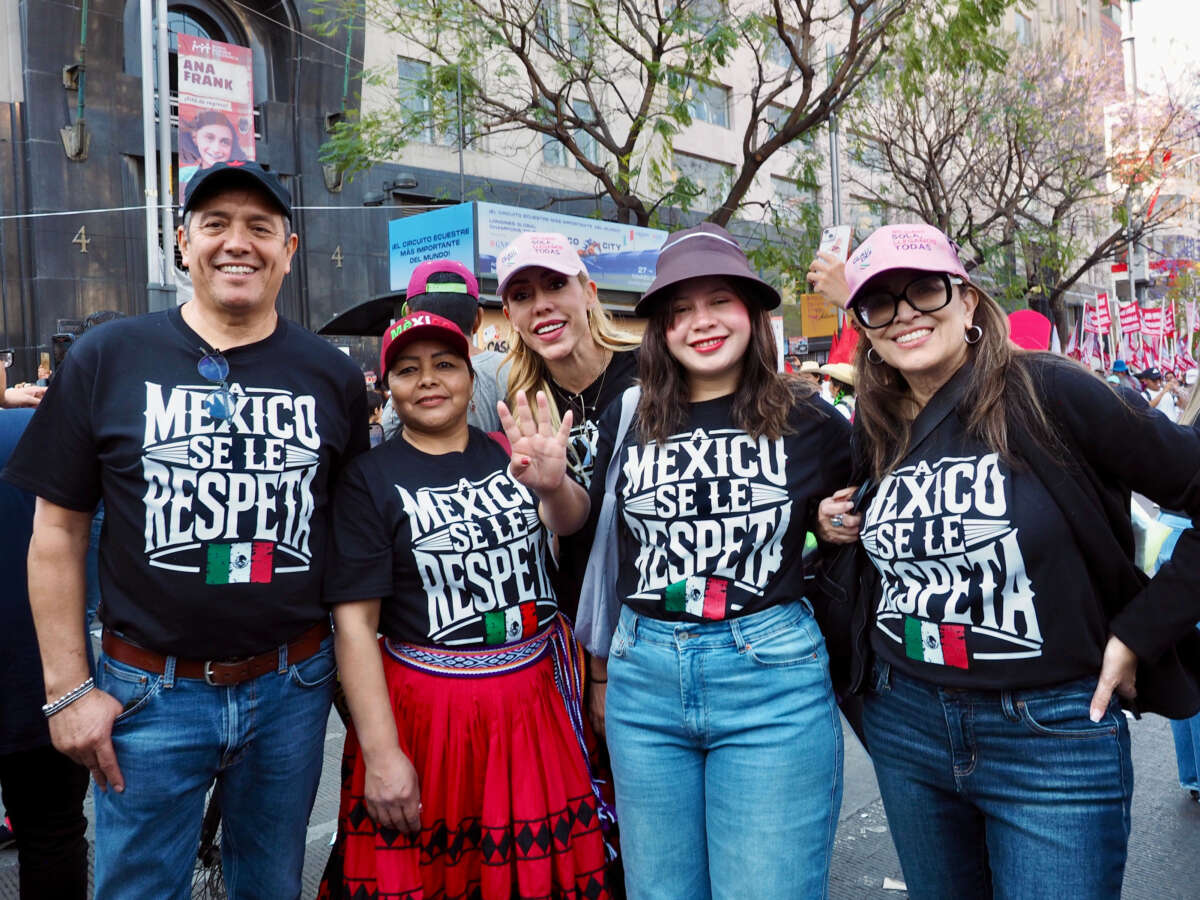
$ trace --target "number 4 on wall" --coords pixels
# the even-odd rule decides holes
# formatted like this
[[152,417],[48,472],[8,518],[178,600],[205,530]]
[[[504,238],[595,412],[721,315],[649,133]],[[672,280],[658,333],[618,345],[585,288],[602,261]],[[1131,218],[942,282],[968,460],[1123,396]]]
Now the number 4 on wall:
[[86,226],[81,226],[71,242],[80,246],[80,253],[84,254],[88,253],[88,245],[91,241],[86,234]]
[[340,244],[336,246],[335,250],[331,256],[331,259],[337,268],[342,268],[343,260],[342,248],[341,248]]

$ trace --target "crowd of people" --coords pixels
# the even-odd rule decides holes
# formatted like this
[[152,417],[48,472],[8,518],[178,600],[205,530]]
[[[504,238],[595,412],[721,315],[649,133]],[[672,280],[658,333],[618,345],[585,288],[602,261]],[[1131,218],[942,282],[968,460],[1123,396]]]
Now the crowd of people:
[[[820,257],[808,275],[861,333],[853,363],[779,365],[769,314],[781,301],[726,229],[707,223],[670,234],[636,311],[647,323],[639,342],[608,317],[582,257],[561,234],[523,233],[497,256],[497,289],[514,338],[508,357],[473,346],[481,318],[476,274],[449,259],[421,263],[409,283],[404,314],[382,334],[379,370],[386,397],[370,397],[355,363],[274,310],[297,243],[288,191],[255,162],[213,163],[188,182],[177,240],[195,286],[191,301],[165,312],[107,322],[81,336],[45,388],[5,393],[5,404],[38,411],[0,414],[1,497],[10,570],[28,571],[28,601],[5,611],[6,654],[29,676],[20,714],[6,704],[0,775],[19,844],[23,896],[83,897],[88,886],[81,803],[89,778],[95,787],[95,898],[187,897],[207,792],[221,804],[223,874],[230,898],[298,898],[307,827],[320,776],[327,717],[338,689],[348,710],[337,833],[318,892],[322,898],[813,898],[827,896],[843,783],[842,708],[866,742],[911,898],[1011,896],[1119,897],[1128,844],[1133,779],[1127,709],[1180,719],[1179,740],[1194,739],[1200,702],[1200,442],[1194,407],[1155,371],[1139,373],[1145,396],[1054,355],[1015,348],[1002,309],[971,276],[943,232],[922,224],[880,227],[844,263]],[[1136,565],[1130,491],[1171,510],[1173,531],[1149,575]],[[106,509],[99,544],[101,651],[93,661],[87,629],[88,545],[98,504]]]

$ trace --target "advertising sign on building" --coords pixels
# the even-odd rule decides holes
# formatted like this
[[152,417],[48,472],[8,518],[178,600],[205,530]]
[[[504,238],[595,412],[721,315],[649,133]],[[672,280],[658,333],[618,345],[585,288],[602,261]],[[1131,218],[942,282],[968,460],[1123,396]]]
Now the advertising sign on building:
[[800,296],[802,319],[801,327],[803,335],[808,338],[832,336],[837,330],[838,322],[837,307],[820,294],[805,293]]
[[251,49],[186,34],[178,34],[179,197],[183,196],[185,186],[196,172],[222,161],[255,159],[252,64]]
[[472,203],[464,203],[413,216],[390,220],[388,229],[389,251],[389,282],[391,291],[400,292],[406,289],[413,270],[423,261],[434,259],[453,259],[475,272],[475,259]]
[[496,259],[505,247],[523,231],[562,233],[579,254],[587,268],[591,279],[602,289],[642,293],[653,281],[658,251],[669,235],[666,231],[580,217],[481,202],[477,204],[477,226],[478,274],[483,277],[496,275]]

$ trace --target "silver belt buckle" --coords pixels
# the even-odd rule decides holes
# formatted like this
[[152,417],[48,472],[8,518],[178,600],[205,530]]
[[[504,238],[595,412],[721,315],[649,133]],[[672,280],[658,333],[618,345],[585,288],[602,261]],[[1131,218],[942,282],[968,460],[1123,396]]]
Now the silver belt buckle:
[[203,671],[205,683],[211,686],[220,686],[212,680],[212,669],[213,661],[210,660],[205,661]]

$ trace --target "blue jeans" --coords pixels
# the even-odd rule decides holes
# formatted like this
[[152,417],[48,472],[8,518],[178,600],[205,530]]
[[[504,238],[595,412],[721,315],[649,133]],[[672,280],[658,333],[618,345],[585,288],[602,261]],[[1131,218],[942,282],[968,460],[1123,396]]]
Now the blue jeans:
[[910,898],[1026,898],[1052,895],[1057,900],[1119,899],[1129,834],[1133,780],[1128,725],[1115,699],[1099,724],[1089,721],[1089,702],[1097,682],[1094,677],[1039,689],[996,691],[946,689],[901,674],[877,661],[873,688],[865,697],[864,726],[889,824],[904,873]]
[[112,739],[125,783],[124,793],[95,791],[95,898],[189,898],[206,792],[213,782],[222,813],[222,867],[230,899],[288,900],[299,896],[308,822],[321,774],[326,726],[334,688],[333,637],[327,637],[317,654],[297,664],[290,664],[283,646],[277,670],[231,687],[213,687],[198,679],[176,678],[173,657],[161,676],[100,656],[96,683],[126,706],[114,723]]
[[1200,714],[1186,720],[1171,720],[1180,785],[1186,789],[1200,791]]
[[609,655],[606,722],[629,900],[649,898],[822,898],[827,896],[829,869],[842,793],[842,732],[830,681],[824,640],[807,606],[796,601],[728,622],[683,623],[655,620],[623,607]]

